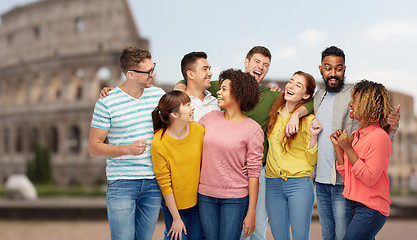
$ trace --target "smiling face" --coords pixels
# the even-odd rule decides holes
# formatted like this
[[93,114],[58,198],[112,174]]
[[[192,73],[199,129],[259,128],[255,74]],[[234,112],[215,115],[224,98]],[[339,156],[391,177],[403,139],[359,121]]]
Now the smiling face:
[[194,109],[195,109],[191,104],[191,102],[187,102],[189,103],[181,104],[179,109],[178,112],[172,113],[171,113],[175,120],[173,121],[181,121],[186,123],[190,123],[194,122]]
[[350,108],[349,115],[350,118],[355,119],[359,121],[360,121],[359,117],[356,113],[355,115],[355,108],[357,99],[359,94],[357,92],[353,97],[353,98],[349,105]]
[[295,74],[286,85],[285,88],[284,98],[287,102],[296,104],[297,103],[301,100],[303,99],[307,99],[311,96],[310,95],[306,93],[307,80],[302,76],[298,74]]
[[234,98],[231,94],[231,82],[229,79],[225,79],[222,83],[218,92],[217,93],[218,103],[218,107],[224,108],[225,109],[233,104],[237,104],[235,99]]
[[262,54],[258,53],[256,53],[250,58],[252,59],[245,59],[245,72],[247,72],[254,76],[256,81],[259,83],[266,75],[268,73],[270,64],[270,59]]
[[207,60],[203,58],[199,58],[195,63],[195,68],[192,70],[188,70],[190,71],[189,75],[191,79],[193,79],[195,84],[203,90],[207,89],[211,86],[210,83],[212,75],[211,71],[211,67]]
[[156,75],[154,71],[151,70],[154,69],[154,63],[151,58],[146,58],[141,62],[134,68],[132,70],[142,71],[143,72],[147,72],[152,71],[150,75],[150,77],[148,73],[140,73],[132,71],[127,71],[128,77],[132,79],[138,84],[140,88],[148,88],[151,86],[152,80]]
[[324,81],[326,86],[326,90],[330,92],[339,92],[343,86],[344,84],[344,76],[346,67],[345,67],[343,58],[339,56],[330,55],[323,58],[321,67],[319,65],[319,69]]

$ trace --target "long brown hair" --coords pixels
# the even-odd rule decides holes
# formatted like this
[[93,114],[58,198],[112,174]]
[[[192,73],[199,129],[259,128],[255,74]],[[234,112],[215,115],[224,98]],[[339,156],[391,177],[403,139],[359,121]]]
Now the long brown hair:
[[163,95],[159,101],[158,105],[152,113],[152,118],[153,122],[154,132],[155,133],[162,128],[163,130],[161,137],[161,139],[166,130],[169,126],[171,124],[170,113],[178,112],[180,108],[181,104],[184,105],[191,101],[188,95],[181,91],[174,90]]
[[[267,127],[266,132],[268,136],[272,133],[273,128],[274,128],[277,121],[278,114],[278,110],[283,107],[287,103],[284,97],[285,93],[283,91],[276,100],[270,110],[269,115],[269,119]],[[306,87],[306,94],[311,95],[306,99],[302,99],[296,104],[294,108],[290,113],[292,113],[312,98],[316,85],[315,79],[309,74],[301,71],[297,71],[292,75],[298,75],[303,76],[307,83],[305,87]],[[288,138],[284,133],[284,137],[281,141],[281,145],[284,152],[287,152],[288,148],[291,144],[295,137],[295,133]],[[299,130],[301,132],[301,124]]]

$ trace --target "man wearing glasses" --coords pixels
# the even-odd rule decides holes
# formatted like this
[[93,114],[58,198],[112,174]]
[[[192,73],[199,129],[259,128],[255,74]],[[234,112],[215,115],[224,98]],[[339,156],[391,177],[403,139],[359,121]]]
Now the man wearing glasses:
[[[153,171],[150,150],[150,145],[153,135],[153,129],[151,113],[157,105],[160,98],[165,92],[161,89],[151,85],[152,79],[155,75],[154,71],[156,64],[152,61],[150,53],[146,50],[130,47],[124,49],[120,59],[120,67],[127,80],[119,86],[110,91],[108,96],[100,99],[96,103],[90,129],[89,144],[89,154],[94,157],[107,157],[106,173],[107,179],[107,211],[111,234],[111,239],[152,239],[160,208],[162,196]],[[107,137],[109,143],[104,143]]]

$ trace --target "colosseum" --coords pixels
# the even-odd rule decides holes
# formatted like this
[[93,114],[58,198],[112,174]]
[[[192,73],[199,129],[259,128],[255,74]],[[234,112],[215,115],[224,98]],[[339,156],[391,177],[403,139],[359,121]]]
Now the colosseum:
[[126,0],[115,1],[111,0],[43,0],[24,6],[15,8],[1,16],[0,39],[0,183],[4,182],[11,174],[26,173],[27,161],[33,158],[33,144],[38,142],[49,148],[54,180],[59,185],[81,184],[88,185],[105,182],[105,159],[91,158],[88,153],[87,144],[92,111],[102,85],[115,86],[123,79],[118,63],[121,50],[125,47],[131,45],[149,49],[149,41],[141,38],[138,31]]
[[[148,40],[141,38],[126,0],[41,0],[25,6],[15,8],[1,16],[0,35],[0,185],[12,174],[26,173],[28,161],[34,157],[33,145],[36,141],[49,148],[54,179],[56,184],[63,186],[74,184],[92,185],[105,182],[105,159],[91,158],[88,154],[87,144],[90,123],[94,105],[97,99],[99,90],[104,86],[115,86],[124,80],[117,64],[121,50],[126,46],[133,45],[147,49],[150,47]],[[401,122],[400,127],[393,141],[393,147],[389,171],[392,187],[399,189],[409,189],[411,178],[417,179],[417,122],[413,112],[413,100],[411,96],[391,91],[394,105],[401,104]],[[172,85],[165,88],[172,89]]]

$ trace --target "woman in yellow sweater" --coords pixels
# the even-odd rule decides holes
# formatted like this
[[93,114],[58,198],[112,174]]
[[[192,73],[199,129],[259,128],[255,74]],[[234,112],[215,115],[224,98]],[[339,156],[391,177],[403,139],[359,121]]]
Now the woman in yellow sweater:
[[309,100],[313,95],[316,84],[314,78],[309,74],[299,71],[297,71],[286,85],[285,90],[277,99],[271,109],[269,115],[269,121],[266,132],[267,134],[269,147],[265,169],[266,171],[266,205],[272,233],[275,239],[281,239],[290,240],[290,226],[293,240],[308,239],[314,200],[314,192],[311,174],[313,167],[316,162],[317,146],[317,137],[322,128],[321,124],[316,120],[313,113],[300,119],[300,128],[297,134],[288,137],[285,133],[285,126],[293,112]]
[[202,239],[202,232],[197,202],[197,192],[199,183],[204,127],[194,123],[194,108],[190,104],[190,98],[186,93],[179,91],[173,91],[165,94],[160,100],[158,105],[152,113],[153,122],[155,133],[151,146],[151,151],[153,166],[157,181],[164,197],[162,207],[165,224],[165,239],[186,239],[190,240],[198,239]]

